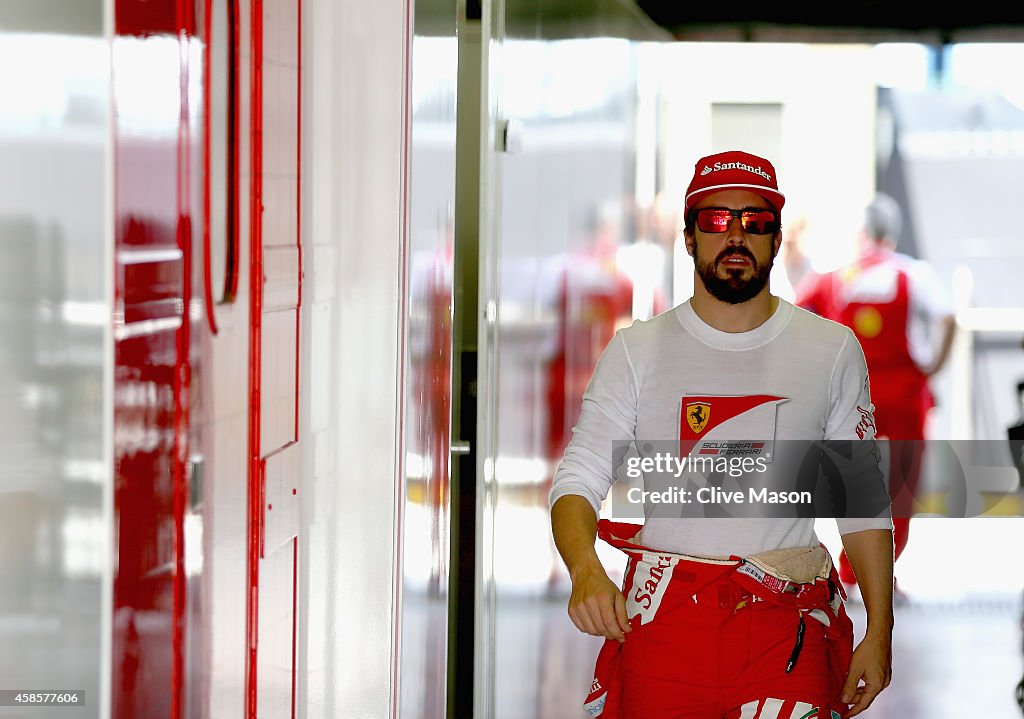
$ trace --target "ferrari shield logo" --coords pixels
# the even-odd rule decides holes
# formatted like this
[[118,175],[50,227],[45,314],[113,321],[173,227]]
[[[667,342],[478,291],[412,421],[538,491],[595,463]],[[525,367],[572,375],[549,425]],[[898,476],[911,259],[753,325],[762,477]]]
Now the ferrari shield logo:
[[686,419],[689,426],[694,434],[700,434],[706,426],[710,418],[711,408],[710,404],[705,402],[694,402],[686,404]]

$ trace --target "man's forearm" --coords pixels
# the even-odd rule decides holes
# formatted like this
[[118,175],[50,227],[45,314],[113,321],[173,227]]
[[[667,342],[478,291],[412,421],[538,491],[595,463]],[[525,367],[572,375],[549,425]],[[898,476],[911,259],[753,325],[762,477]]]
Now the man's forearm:
[[842,539],[844,547],[853,567],[866,609],[868,624],[865,632],[891,634],[893,623],[893,565],[894,561],[893,538],[891,530],[873,529],[843,534]]
[[576,495],[565,495],[557,500],[551,510],[552,531],[555,543],[571,576],[575,578],[580,572],[593,569],[603,569],[595,549],[597,517],[591,505],[584,497]]
[[938,349],[935,360],[926,373],[928,376],[938,373],[946,363],[950,355],[954,337],[956,332],[956,321],[955,316],[951,315],[943,318],[940,324],[940,340]]

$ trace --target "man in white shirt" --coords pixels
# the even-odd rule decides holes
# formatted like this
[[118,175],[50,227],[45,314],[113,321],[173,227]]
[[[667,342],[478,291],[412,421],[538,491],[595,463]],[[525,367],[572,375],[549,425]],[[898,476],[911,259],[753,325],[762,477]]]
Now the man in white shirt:
[[814,716],[853,716],[863,711],[890,681],[893,537],[889,517],[837,519],[844,546],[860,579],[868,620],[865,637],[851,656],[841,647],[853,634],[839,636],[846,620],[832,581],[830,562],[810,585],[832,589],[816,604],[795,604],[737,582],[739,559],[781,549],[817,548],[812,517],[683,519],[659,514],[623,536],[623,526],[602,522],[602,537],[632,556],[623,592],[610,580],[595,551],[600,506],[616,478],[610,452],[615,441],[677,440],[682,454],[702,452],[719,440],[762,440],[755,445],[769,447],[778,440],[873,440],[874,430],[864,357],[851,331],[784,302],[770,293],[768,277],[780,243],[780,212],[784,203],[771,162],[744,152],[729,151],[698,160],[686,197],[685,244],[695,263],[694,297],[676,308],[617,333],[595,369],[572,440],[555,475],[551,494],[552,534],[573,581],[568,613],[580,631],[607,638],[587,707],[592,715],[615,719],[653,715],[702,719],[795,719]]

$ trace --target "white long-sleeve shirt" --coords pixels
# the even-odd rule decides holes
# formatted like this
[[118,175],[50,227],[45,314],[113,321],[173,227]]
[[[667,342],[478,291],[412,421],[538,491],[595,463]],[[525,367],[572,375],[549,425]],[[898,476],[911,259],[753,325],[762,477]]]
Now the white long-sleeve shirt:
[[[686,440],[841,440],[872,439],[874,434],[866,366],[859,343],[848,327],[820,318],[781,299],[775,313],[760,327],[744,333],[725,333],[701,321],[687,301],[667,312],[619,331],[603,353],[584,396],[581,416],[553,480],[550,503],[567,494],[584,496],[598,513],[616,478],[611,449],[616,441],[679,440],[685,453]],[[646,520],[641,539],[645,545],[665,551],[712,556],[745,556],[769,549],[817,545],[813,518],[709,518],[687,519],[652,516]],[[889,518],[836,519],[841,534],[870,529],[890,529]]]

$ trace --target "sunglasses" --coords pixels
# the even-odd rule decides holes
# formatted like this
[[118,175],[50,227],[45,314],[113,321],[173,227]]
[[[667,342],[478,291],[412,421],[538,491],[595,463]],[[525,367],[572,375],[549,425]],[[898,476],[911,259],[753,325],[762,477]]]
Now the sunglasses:
[[739,218],[744,232],[757,235],[773,234],[779,229],[778,213],[770,209],[750,209],[736,210],[728,208],[709,207],[695,210],[696,225],[701,232],[708,233],[722,233],[728,231],[733,218]]

